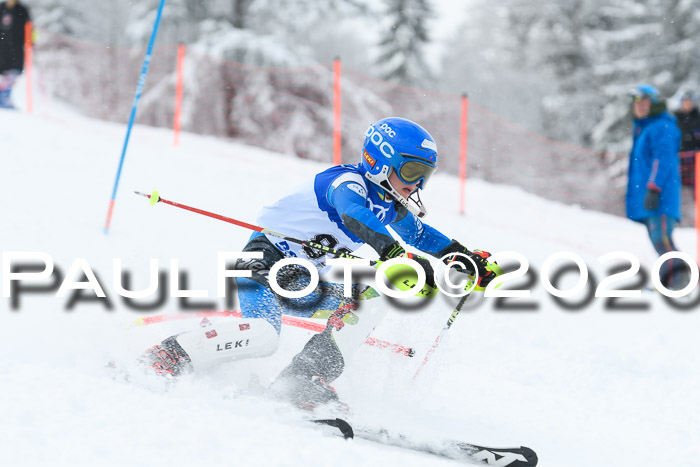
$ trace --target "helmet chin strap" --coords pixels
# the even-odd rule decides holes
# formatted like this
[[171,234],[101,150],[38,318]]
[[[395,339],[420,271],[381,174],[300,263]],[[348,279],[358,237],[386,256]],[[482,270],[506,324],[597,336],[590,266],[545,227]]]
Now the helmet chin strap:
[[427,210],[421,200],[418,189],[411,193],[408,199],[404,198],[390,183],[388,179],[388,169],[386,165],[378,175],[374,175],[368,172],[365,172],[365,177],[374,184],[384,189],[385,194],[389,195],[416,216],[420,218],[424,217],[427,213]]

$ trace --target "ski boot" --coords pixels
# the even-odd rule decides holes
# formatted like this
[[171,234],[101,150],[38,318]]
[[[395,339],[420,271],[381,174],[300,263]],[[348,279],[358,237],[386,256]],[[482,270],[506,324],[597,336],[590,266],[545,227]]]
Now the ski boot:
[[341,402],[334,387],[332,386],[319,376],[308,377],[299,375],[282,375],[278,377],[270,388],[271,394],[275,397],[286,401],[299,408],[310,411],[319,408],[337,409],[347,413],[347,405]]
[[175,379],[179,376],[193,372],[193,368],[189,357],[177,342],[175,335],[164,340],[160,345],[156,345],[146,350],[144,354],[140,357],[139,362],[145,366],[151,368],[159,375]]
[[343,410],[348,407],[339,400],[336,390],[328,382],[333,381],[341,374],[344,367],[344,362],[341,354],[332,339],[331,330],[334,327],[330,324],[322,333],[313,336],[307,343],[301,352],[296,355],[291,362],[279,375],[270,388],[272,396],[284,400],[298,407],[311,410],[321,406]]

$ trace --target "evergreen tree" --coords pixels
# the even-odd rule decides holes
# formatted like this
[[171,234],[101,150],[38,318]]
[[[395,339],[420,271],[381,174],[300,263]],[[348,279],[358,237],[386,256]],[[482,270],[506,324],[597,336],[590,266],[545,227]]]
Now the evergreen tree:
[[538,133],[543,131],[540,107],[546,90],[550,88],[542,70],[528,63],[529,55],[522,52],[528,48],[532,25],[539,11],[530,3],[528,14],[528,4],[517,5],[518,15],[510,15],[511,5],[507,2],[495,4],[487,0],[470,3],[465,13],[465,19],[458,29],[453,40],[449,43],[444,56],[440,77],[441,89],[455,94],[468,93],[470,100],[511,121]]
[[599,7],[597,0],[572,0],[565,2],[550,2],[541,10],[534,47],[536,55],[533,65],[546,75],[551,84],[541,103],[543,122],[547,135],[555,139],[589,147],[593,123],[598,117],[603,97],[596,86],[592,86],[596,61],[596,56],[591,49],[591,25],[592,15]]
[[626,92],[637,84],[648,83],[657,86],[664,97],[671,97],[682,85],[695,83],[698,68],[695,42],[700,28],[700,22],[689,1],[649,0],[642,2],[626,0],[619,3],[609,3],[597,13],[596,27],[592,32],[596,56],[594,82],[604,100],[592,136],[592,144],[599,148],[615,152],[626,152],[631,144],[629,131],[631,120]]
[[86,0],[75,0],[68,2],[61,0],[33,0],[27,3],[34,23],[39,28],[44,28],[52,32],[66,36],[86,42],[94,42],[102,44],[114,45],[110,39],[116,29],[123,29],[126,15],[123,8],[119,9],[119,2],[115,0],[104,0],[97,2]]
[[700,92],[700,48],[697,41],[700,36],[700,15],[697,2],[693,0],[669,0],[667,4],[668,20],[664,22],[664,28],[673,39],[674,44],[672,48],[675,61],[671,66],[678,77],[677,82],[681,94],[686,87]]
[[427,23],[433,16],[432,8],[428,0],[385,0],[385,14],[389,21],[389,26],[385,29],[387,34],[380,38],[379,46],[380,52],[377,63],[384,78],[407,85],[426,86],[431,75],[429,68],[425,60],[425,47],[430,41]]
[[[551,0],[504,0],[499,7],[487,2],[474,4],[468,11],[472,21],[464,29],[467,38],[471,28],[478,27],[486,21],[490,27],[482,29],[482,33],[488,33],[488,40],[470,37],[470,44],[457,43],[447,58],[445,72],[456,76],[455,68],[463,70],[466,79],[482,77],[485,95],[509,82],[513,83],[512,88],[528,89],[535,101],[530,110],[533,116],[541,115],[543,132],[553,138],[614,153],[625,153],[630,147],[629,129],[631,122],[626,94],[635,84],[649,83],[658,87],[665,97],[673,96],[681,88],[696,88],[700,83],[700,49],[696,44],[700,31],[700,17],[695,0],[570,0],[566,2]],[[500,101],[494,100],[493,110],[518,122],[521,112],[521,99],[508,98]],[[494,17],[475,16],[484,8]],[[460,51],[468,59],[459,64]],[[473,70],[475,60],[481,69]]]

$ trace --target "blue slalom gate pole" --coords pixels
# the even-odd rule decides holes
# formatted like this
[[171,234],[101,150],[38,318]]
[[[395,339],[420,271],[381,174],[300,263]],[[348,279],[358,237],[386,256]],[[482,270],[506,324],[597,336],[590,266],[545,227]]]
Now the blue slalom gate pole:
[[126,134],[120,159],[109,205],[104,229],[104,233],[108,235],[111,222],[118,187],[133,124],[135,119],[139,100],[141,96],[149,66],[155,41],[165,2],[165,0],[161,0],[158,9],[152,33],[148,45],[141,72],[139,78],[129,120]]

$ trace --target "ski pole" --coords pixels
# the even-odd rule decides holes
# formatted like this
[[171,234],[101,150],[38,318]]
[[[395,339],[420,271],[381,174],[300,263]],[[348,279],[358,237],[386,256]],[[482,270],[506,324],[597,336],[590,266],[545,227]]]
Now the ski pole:
[[[358,256],[343,252],[312,241],[297,239],[269,229],[204,210],[161,198],[156,189],[151,195],[137,191],[135,191],[136,194],[150,199],[152,206],[160,202],[182,209],[226,222],[251,230],[259,232],[263,234],[269,235],[316,250],[332,255],[336,257],[354,259],[365,259]],[[370,266],[375,267],[381,263],[374,260],[369,260]]]
[[[308,240],[300,240],[275,231],[242,221],[211,212],[179,203],[161,198],[156,189],[151,195],[137,191],[134,192],[149,199],[151,205],[161,202],[182,209],[219,220],[275,237],[337,257],[353,259],[367,259],[348,253]],[[403,280],[399,282],[392,280],[392,283],[401,290],[407,290],[411,289],[416,285],[407,280]],[[419,296],[429,297],[438,289],[433,289],[428,286],[425,286],[418,292]],[[383,263],[381,261],[369,260],[369,266],[376,268]],[[401,276],[401,269],[396,272],[397,277]]]
[[[457,305],[439,334],[436,338],[432,346],[427,353],[413,377],[415,381],[427,363],[430,357],[436,350],[443,336],[450,328],[461,311],[464,304],[473,291],[484,291],[485,287],[477,283],[476,287],[472,287],[466,295],[462,296]],[[489,263],[486,267],[487,270],[492,272],[496,277],[505,274],[503,270],[496,262]],[[495,286],[500,288],[500,284]],[[474,280],[478,280],[478,278],[474,278]],[[470,287],[468,283],[467,287]]]
[[416,380],[427,363],[430,357],[436,350],[444,334],[447,332],[454,322],[459,314],[464,304],[468,298],[472,293],[468,293],[461,298],[458,303],[454,310],[448,319],[446,324],[436,338],[432,346],[427,353],[413,377],[413,380]]

